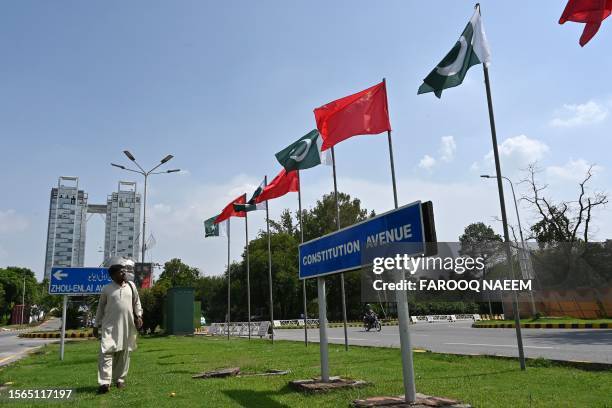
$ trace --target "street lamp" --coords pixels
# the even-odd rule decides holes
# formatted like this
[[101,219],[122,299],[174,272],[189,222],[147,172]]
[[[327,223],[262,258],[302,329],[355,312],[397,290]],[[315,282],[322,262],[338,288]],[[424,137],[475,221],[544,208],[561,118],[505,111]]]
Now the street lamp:
[[[523,263],[525,268],[527,268],[526,249],[522,229],[518,207],[514,188],[513,183],[509,178],[505,176],[500,177],[504,179],[510,184],[514,202],[519,231],[521,242],[523,257]],[[532,291],[530,291],[532,313],[535,317],[536,309]],[[490,179],[496,179],[496,176],[486,175],[482,175],[479,177]]]
[[134,157],[128,150],[124,150],[123,152],[127,158],[137,166],[139,170],[132,169],[122,165],[111,163],[111,166],[124,170],[140,174],[144,176],[143,210],[143,222],[141,238],[142,236],[142,247],[141,262],[144,263],[145,261],[146,244],[145,240],[146,224],[146,208],[147,186],[148,175],[180,172],[180,169],[174,169],[163,171],[155,172],[155,170],[172,159],[174,155],[168,155],[161,159],[159,164],[148,171],[145,171],[139,164]]

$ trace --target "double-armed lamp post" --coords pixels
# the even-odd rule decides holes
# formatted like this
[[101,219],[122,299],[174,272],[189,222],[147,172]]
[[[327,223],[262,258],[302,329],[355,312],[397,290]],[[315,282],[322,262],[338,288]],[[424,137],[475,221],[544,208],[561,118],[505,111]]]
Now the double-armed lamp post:
[[147,186],[147,182],[148,176],[155,174],[162,174],[179,172],[181,169],[174,169],[155,172],[155,170],[172,159],[174,155],[168,155],[161,160],[159,164],[146,172],[138,163],[133,155],[129,151],[125,150],[124,153],[128,158],[131,161],[137,166],[139,170],[128,168],[122,165],[111,163],[112,166],[119,168],[123,170],[140,174],[144,176],[143,210],[143,221],[141,237],[142,239],[142,249],[141,262],[145,263],[146,241],[146,208]]
[[[518,205],[512,180],[505,176],[500,177],[504,179],[510,184],[513,197],[516,215],[521,242],[522,251],[520,251],[522,255],[519,259],[519,263],[523,272],[526,276],[531,278],[529,271],[528,251],[527,250],[524,239],[522,229],[518,207]],[[532,315],[535,316],[537,312],[535,301],[533,295],[533,291],[530,291],[530,298],[532,311]],[[495,176],[487,175],[480,175],[481,178],[491,179],[495,179]],[[522,257],[522,263],[520,261]]]

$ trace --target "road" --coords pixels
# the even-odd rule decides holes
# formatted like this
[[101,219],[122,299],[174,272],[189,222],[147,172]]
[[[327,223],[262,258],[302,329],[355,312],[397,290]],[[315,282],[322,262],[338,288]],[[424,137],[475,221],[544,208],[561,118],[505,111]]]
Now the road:
[[[8,364],[22,357],[30,351],[44,344],[58,341],[58,339],[35,339],[19,338],[18,336],[20,332],[12,331],[0,331],[0,366]],[[41,324],[34,329],[38,331],[57,330],[60,328],[60,319],[52,319]]]
[[[515,333],[515,329],[479,329],[471,328],[472,322],[461,321],[452,323],[419,323],[409,326],[413,348],[420,348],[436,352],[463,354],[482,354],[517,357],[518,353]],[[529,358],[541,357],[550,359],[572,361],[585,361],[612,364],[612,330],[591,329],[522,329],[525,356]],[[348,327],[349,345],[389,347],[400,347],[398,326],[384,326],[381,332],[365,332],[362,327]],[[303,341],[305,331],[297,329],[275,330],[276,339]],[[344,344],[343,328],[328,328],[329,343]],[[308,329],[309,342],[319,342],[319,329]]]

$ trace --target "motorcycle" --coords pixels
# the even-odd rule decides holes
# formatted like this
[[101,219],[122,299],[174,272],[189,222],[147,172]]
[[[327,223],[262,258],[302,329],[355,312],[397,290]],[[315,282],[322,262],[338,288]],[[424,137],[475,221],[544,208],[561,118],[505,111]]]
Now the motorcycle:
[[363,321],[364,323],[364,327],[365,331],[369,332],[372,329],[377,329],[375,330],[379,332],[382,330],[382,326],[380,321],[375,313],[370,314],[372,315],[364,315]]

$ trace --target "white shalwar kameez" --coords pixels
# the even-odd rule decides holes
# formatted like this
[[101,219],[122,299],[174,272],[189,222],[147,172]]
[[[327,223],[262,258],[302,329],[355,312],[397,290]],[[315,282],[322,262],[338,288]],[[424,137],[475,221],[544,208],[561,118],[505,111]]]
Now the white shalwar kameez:
[[[137,348],[136,342],[137,334],[133,313],[142,318],[142,309],[137,289],[133,283],[124,282],[120,285],[113,281],[103,287],[100,297],[96,318],[96,324],[98,325],[101,338],[101,345],[99,357],[98,376],[98,384],[103,385],[109,385],[113,382],[124,382],[128,372],[130,359],[129,353]],[[136,298],[133,303],[132,292]]]

